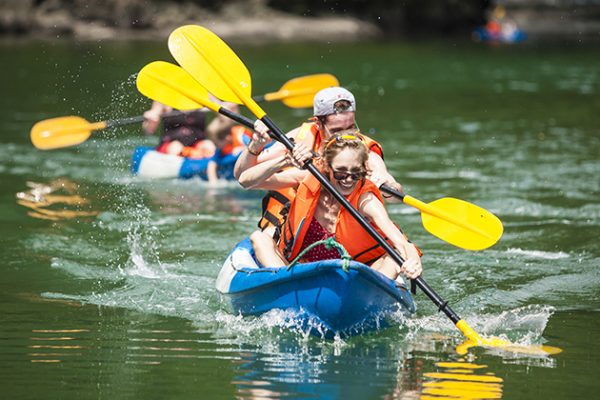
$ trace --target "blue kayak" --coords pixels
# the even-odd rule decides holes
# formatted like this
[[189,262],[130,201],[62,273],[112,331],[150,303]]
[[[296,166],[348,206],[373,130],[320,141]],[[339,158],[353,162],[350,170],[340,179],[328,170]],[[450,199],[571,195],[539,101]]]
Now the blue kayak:
[[387,326],[384,318],[391,313],[400,311],[407,315],[415,312],[416,308],[412,296],[404,283],[393,281],[363,264],[351,261],[347,273],[343,268],[343,261],[339,259],[297,264],[290,269],[265,267],[260,266],[255,259],[251,243],[248,238],[237,245],[227,258],[219,274],[216,284],[217,289],[229,302],[233,312],[245,315],[259,315],[274,309],[290,310],[303,322],[303,328],[311,328],[311,333],[330,338],[337,334],[343,337],[362,333]]
[[134,175],[150,178],[176,178],[189,179],[194,177],[198,177],[203,180],[207,180],[206,172],[209,161],[214,160],[217,164],[217,173],[220,179],[229,180],[234,180],[233,169],[239,155],[229,155],[197,159],[193,159],[184,157],[157,152],[154,147],[139,146],[135,148],[132,158],[131,170]]

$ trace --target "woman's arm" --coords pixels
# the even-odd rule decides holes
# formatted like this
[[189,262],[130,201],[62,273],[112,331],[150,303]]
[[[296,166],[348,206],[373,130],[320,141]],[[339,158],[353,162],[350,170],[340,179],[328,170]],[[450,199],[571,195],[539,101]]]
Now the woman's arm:
[[257,186],[284,168],[288,167],[291,163],[287,155],[283,155],[274,159],[263,162],[245,170],[241,174],[238,179],[239,183],[245,188],[258,188]]
[[276,158],[262,162],[243,172],[238,179],[241,185],[246,188],[262,189],[271,190],[297,186],[302,179],[306,176],[306,171],[295,168],[288,168],[304,165],[305,162],[312,157],[312,153],[305,144],[299,143],[295,145],[291,156],[287,153]]
[[422,267],[420,255],[416,247],[408,241],[406,237],[391,220],[384,206],[373,193],[366,193],[361,196],[358,203],[360,213],[371,220],[391,242],[398,251],[405,262],[401,267],[401,272],[406,273],[409,278],[413,279],[419,276],[422,272]]
[[292,165],[287,155],[281,156],[275,159],[266,161],[255,166],[243,172],[239,179],[240,184],[245,188],[252,189],[275,190],[292,187],[297,187],[304,178],[308,172],[297,168],[287,168]]
[[[234,177],[239,180],[243,172],[263,162],[274,159],[286,153],[285,145],[284,147],[282,143],[275,143],[267,149],[263,148],[272,140],[268,134],[268,128],[259,119],[255,124],[255,129],[252,136],[252,140],[244,151],[240,155],[234,167]],[[298,129],[292,131],[286,136],[293,138],[297,133]]]

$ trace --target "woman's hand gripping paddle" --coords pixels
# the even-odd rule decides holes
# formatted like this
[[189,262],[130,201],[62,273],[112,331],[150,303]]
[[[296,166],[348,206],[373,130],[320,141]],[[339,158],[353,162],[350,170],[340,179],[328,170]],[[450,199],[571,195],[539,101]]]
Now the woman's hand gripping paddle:
[[433,235],[455,246],[469,250],[480,250],[488,248],[495,244],[500,238],[503,232],[502,222],[492,213],[474,204],[455,198],[442,198],[429,203],[425,203],[413,197],[404,194],[386,185],[382,185],[380,189],[385,192],[401,199],[404,203],[422,211],[421,217],[424,228]]
[[[183,68],[214,95],[223,100],[244,104],[258,118],[262,120],[275,136],[279,140],[291,151],[293,144],[270,119],[266,114],[251,97],[251,84],[250,75],[244,64],[230,48],[216,35],[203,27],[188,25],[177,29],[169,36],[169,48],[172,54]],[[414,281],[423,291],[455,324],[458,328],[474,346],[485,346],[497,348],[509,347],[511,352],[520,347],[501,340],[482,338],[443,301],[420,276]],[[309,161],[305,166],[336,199],[386,251],[400,266],[404,261],[399,255],[348,202],[329,182],[317,168]],[[535,347],[543,351],[541,346]],[[553,354],[546,350],[545,354]]]

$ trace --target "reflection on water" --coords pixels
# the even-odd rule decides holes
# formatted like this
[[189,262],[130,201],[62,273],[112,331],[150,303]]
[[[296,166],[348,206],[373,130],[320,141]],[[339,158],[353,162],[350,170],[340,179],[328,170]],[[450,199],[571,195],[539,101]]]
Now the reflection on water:
[[502,398],[502,387],[503,379],[496,376],[491,372],[483,372],[487,365],[479,365],[471,362],[459,361],[457,362],[437,362],[435,365],[439,368],[438,372],[428,372],[423,375],[428,380],[423,383],[423,389],[420,399],[424,400],[431,399],[498,399]]
[[219,337],[192,330],[125,327],[121,333],[92,327],[52,328],[36,328],[29,331],[26,356],[31,363],[51,366],[61,364],[66,368],[77,368],[81,361],[92,359],[109,366],[118,363],[140,371],[175,362],[198,362],[231,367],[233,373],[228,383],[233,386],[236,399],[277,399],[290,397],[336,399],[349,398],[366,399],[375,398],[408,400],[419,399],[502,399],[504,380],[486,365],[476,362],[476,356],[472,355],[456,360],[451,353],[451,347],[424,341],[424,336],[410,341],[395,335],[334,342],[305,338],[284,334],[277,337],[272,335],[255,339],[262,344],[249,345],[232,338]]
[[31,351],[29,354],[32,363],[59,363],[63,361],[67,358],[79,357],[84,354],[78,350],[90,349],[89,345],[80,344],[83,339],[80,334],[84,334],[90,331],[86,329],[63,329],[59,330],[45,329],[32,330],[32,336],[29,338],[31,342],[28,347]]
[[204,338],[195,332],[188,332],[183,335],[181,331],[177,331],[150,329],[128,329],[124,336],[113,338],[103,337],[103,332],[97,330],[84,328],[63,329],[32,329],[29,337],[28,356],[32,363],[62,363],[73,361],[79,357],[86,359],[95,355],[101,359],[112,357],[104,351],[114,349],[119,349],[121,361],[127,364],[156,365],[178,359],[240,360],[235,350],[225,346],[214,348],[206,345],[213,341],[208,338]]
[[398,336],[392,342],[380,337],[374,341],[360,340],[333,344],[319,341],[291,342],[289,337],[283,336],[275,343],[267,344],[259,350],[242,351],[236,365],[232,384],[236,386],[237,398],[260,399],[273,399],[284,398],[291,395],[307,398],[344,399],[348,398],[365,399],[375,398],[408,400],[417,399],[501,399],[503,394],[503,379],[489,370],[487,365],[476,363],[474,355],[456,360],[451,353],[451,348],[441,343],[434,345],[424,342],[424,336],[410,342]]
[[355,337],[348,341],[340,339],[329,341],[283,333],[278,336],[269,335],[256,337],[256,349],[244,344],[240,354],[241,358],[236,364],[232,383],[236,388],[237,398],[260,399],[275,399],[288,397],[334,399],[418,399],[421,391],[424,371],[431,367],[430,359],[434,353],[418,350],[423,345],[421,340],[409,341],[402,335],[395,333],[387,337]]
[[[85,211],[80,209],[88,205],[89,201],[83,197],[77,194],[80,185],[66,179],[62,178],[54,180],[47,184],[32,182],[26,182],[30,189],[16,194],[17,204],[29,208],[28,215],[35,218],[51,220],[55,221],[63,219],[71,219],[81,217],[89,217],[99,215],[98,211]],[[58,210],[48,208],[56,204],[64,205]],[[66,209],[65,206],[70,206],[76,209]],[[60,194],[53,194],[58,192]]]

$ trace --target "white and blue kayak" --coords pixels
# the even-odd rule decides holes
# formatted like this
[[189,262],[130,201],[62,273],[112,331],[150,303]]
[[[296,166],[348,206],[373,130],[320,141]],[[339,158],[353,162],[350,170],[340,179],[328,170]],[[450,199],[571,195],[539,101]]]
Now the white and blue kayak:
[[337,334],[342,337],[354,335],[381,328],[386,326],[386,317],[399,311],[407,315],[414,313],[416,309],[412,296],[405,284],[393,281],[376,271],[361,263],[350,261],[347,271],[343,267],[344,260],[338,259],[296,264],[291,268],[281,268],[263,267],[256,261],[250,240],[248,238],[236,245],[227,258],[217,278],[216,287],[229,304],[233,313],[244,315],[259,315],[274,309],[290,310],[300,317],[304,328],[311,328],[311,333],[330,338]]
[[203,180],[207,180],[207,176],[206,172],[209,161],[214,160],[217,164],[217,173],[220,179],[229,180],[234,180],[233,169],[239,155],[229,155],[218,157],[211,157],[198,159],[194,159],[158,152],[153,147],[139,146],[135,148],[132,158],[131,170],[134,175],[149,178],[176,178],[189,179],[194,177],[198,177]]

